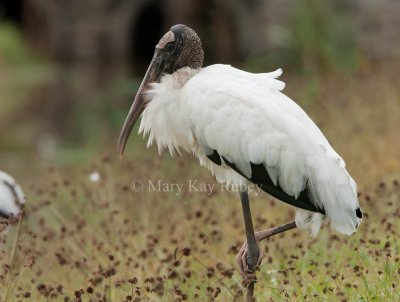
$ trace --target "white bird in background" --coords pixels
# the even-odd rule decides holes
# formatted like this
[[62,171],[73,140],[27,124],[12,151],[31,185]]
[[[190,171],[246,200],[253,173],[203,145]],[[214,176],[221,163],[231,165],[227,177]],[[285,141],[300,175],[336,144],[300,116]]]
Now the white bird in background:
[[247,239],[237,257],[242,274],[246,277],[252,276],[261,259],[258,242],[268,237],[296,227],[309,230],[315,236],[324,221],[329,222],[332,228],[341,233],[351,235],[361,222],[362,214],[357,197],[356,184],[346,170],[344,161],[333,149],[319,129],[300,107],[281,92],[286,84],[276,79],[282,72],[279,68],[276,72],[255,74],[243,71],[227,65],[217,64],[202,68],[203,60],[203,51],[199,37],[192,29],[184,25],[175,25],[164,35],[156,46],[154,56],[134,100],[120,135],[118,149],[122,158],[127,139],[136,121],[142,116],[139,133],[149,134],[148,146],[156,142],[160,151],[167,148],[172,155],[182,149],[194,154],[216,177],[217,181],[236,185],[253,183],[272,196],[296,207],[295,222],[254,234],[248,198],[247,187],[240,192]]
[[18,216],[25,202],[25,197],[23,192],[21,188],[10,175],[0,170],[0,217],[7,218],[11,216]]

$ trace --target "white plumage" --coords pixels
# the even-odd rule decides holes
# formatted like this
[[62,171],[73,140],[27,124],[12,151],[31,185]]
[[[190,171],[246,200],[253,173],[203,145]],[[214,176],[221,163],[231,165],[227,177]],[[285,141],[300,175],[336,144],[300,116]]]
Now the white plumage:
[[11,215],[16,216],[20,213],[22,205],[25,203],[25,197],[23,192],[21,188],[10,175],[0,170],[0,216],[7,217]]
[[[254,74],[242,71],[227,65],[212,65],[201,69],[182,68],[172,74],[163,75],[159,83],[151,83],[151,88],[146,92],[147,106],[143,113],[139,131],[149,135],[149,146],[155,141],[160,151],[167,148],[172,155],[182,149],[194,153],[199,159],[201,163],[214,173],[218,181],[237,184],[241,182],[248,183],[252,175],[252,164],[263,165],[274,185],[281,188],[285,193],[297,199],[302,191],[306,189],[314,206],[324,210],[325,215],[301,209],[296,210],[296,223],[298,227],[310,229],[312,234],[316,235],[324,219],[328,218],[333,229],[345,234],[352,234],[361,221],[356,212],[359,207],[355,183],[346,170],[344,161],[335,151],[315,124],[297,104],[280,92],[286,84],[276,79],[282,73],[280,69],[271,73]],[[223,162],[219,166],[208,158],[215,150]],[[230,167],[227,162],[234,163],[240,174]]]

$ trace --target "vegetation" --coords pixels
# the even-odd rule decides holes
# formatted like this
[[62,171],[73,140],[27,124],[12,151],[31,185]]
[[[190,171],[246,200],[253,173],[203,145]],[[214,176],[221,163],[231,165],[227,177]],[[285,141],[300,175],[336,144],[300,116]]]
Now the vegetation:
[[[207,192],[195,192],[189,185],[188,180],[197,180],[201,183],[213,185],[215,181],[205,171],[190,164],[192,158],[187,157],[173,161],[168,157],[158,160],[153,149],[147,154],[141,150],[135,150],[134,161],[125,160],[122,164],[105,158],[89,166],[72,170],[51,168],[27,188],[28,199],[27,212],[20,226],[11,226],[2,233],[0,289],[2,301],[52,301],[177,301],[240,300],[244,289],[234,260],[244,238],[240,205],[235,194],[217,187]],[[260,269],[256,292],[261,301],[395,301],[399,299],[398,281],[400,272],[399,251],[399,209],[400,186],[397,181],[387,183],[383,182],[362,193],[360,199],[366,217],[358,233],[351,237],[339,236],[325,227],[315,240],[299,230],[287,233],[262,244],[266,256]],[[261,229],[292,220],[293,209],[262,194],[252,198],[255,227]],[[161,192],[148,183],[159,179],[165,184],[182,184],[182,191]],[[100,181],[93,177],[92,173],[99,173]],[[138,183],[139,179],[143,185],[143,191]]]
[[343,13],[343,7],[332,2],[313,0],[298,0],[293,11],[293,17],[285,24],[278,24],[268,29],[267,31],[272,49],[262,55],[251,57],[246,63],[247,67],[256,71],[260,72],[274,68],[282,67],[286,70],[296,71],[311,76],[317,76],[321,73],[343,72],[348,73],[357,69],[362,64],[362,57],[360,52],[354,42],[354,33],[350,24],[349,17]]

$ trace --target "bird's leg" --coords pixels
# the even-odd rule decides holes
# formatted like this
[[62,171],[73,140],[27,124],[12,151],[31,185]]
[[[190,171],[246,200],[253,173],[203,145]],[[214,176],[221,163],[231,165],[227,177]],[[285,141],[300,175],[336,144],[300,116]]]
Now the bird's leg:
[[248,288],[248,296],[252,296],[254,285],[256,281],[255,272],[257,265],[260,261],[260,253],[257,241],[255,236],[254,231],[251,214],[247,189],[240,192],[240,196],[241,200],[243,214],[247,241],[248,250],[246,255],[245,264],[245,270],[241,268],[243,274],[244,280]]
[[297,227],[295,222],[291,222],[283,225],[260,231],[255,234],[256,240],[259,242],[265,239],[278,234]]
[[[257,244],[261,241],[265,239],[278,234],[297,227],[295,222],[292,222],[287,224],[279,226],[265,230],[255,233],[255,239]],[[246,275],[246,270],[248,270],[247,266],[248,264],[247,260],[250,252],[250,246],[249,241],[246,241],[241,248],[237,256],[237,261],[239,265],[241,271],[244,276]],[[257,264],[258,265],[260,264],[263,256],[264,255],[260,254]]]

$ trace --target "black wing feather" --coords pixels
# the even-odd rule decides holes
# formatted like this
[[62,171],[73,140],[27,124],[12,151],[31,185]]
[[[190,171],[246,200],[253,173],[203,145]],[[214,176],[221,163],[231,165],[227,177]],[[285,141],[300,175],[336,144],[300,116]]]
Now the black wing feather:
[[[284,202],[296,207],[306,210],[320,213],[325,214],[324,209],[317,208],[310,199],[310,195],[307,187],[303,190],[297,198],[291,196],[284,192],[282,188],[278,185],[274,185],[274,184],[263,164],[257,164],[251,163],[251,169],[252,173],[250,178],[246,177],[236,166],[235,164],[229,161],[224,157],[222,157],[227,166],[228,166],[241,175],[253,183],[260,187],[263,191]],[[218,165],[221,165],[221,157],[215,149],[212,154],[207,156],[211,161]]]
[[206,156],[213,162],[213,163],[219,165],[220,167],[221,163],[221,158],[219,154],[216,150],[213,150],[213,153],[209,155]]

